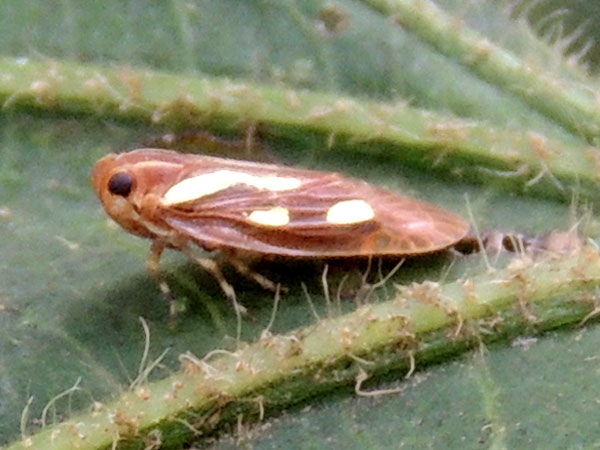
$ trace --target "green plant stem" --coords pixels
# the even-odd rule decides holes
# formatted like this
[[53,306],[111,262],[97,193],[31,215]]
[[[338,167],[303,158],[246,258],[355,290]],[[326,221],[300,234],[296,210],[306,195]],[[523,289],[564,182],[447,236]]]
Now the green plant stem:
[[600,283],[600,256],[595,249],[585,248],[576,254],[533,261],[526,258],[514,260],[507,269],[492,271],[482,275],[445,284],[428,282],[401,289],[392,301],[361,306],[353,313],[320,321],[315,325],[284,335],[269,335],[237,351],[202,360],[184,360],[183,370],[161,381],[143,385],[134,392],[127,392],[111,404],[95,406],[94,412],[75,417],[64,423],[45,428],[36,434],[10,446],[6,450],[27,449],[105,449],[118,442],[120,448],[143,448],[143,442],[158,438],[167,447],[174,447],[202,432],[213,432],[241,411],[254,417],[263,406],[269,411],[284,405],[289,405],[333,387],[355,383],[361,371],[375,374],[407,366],[411,356],[419,363],[429,362],[460,349],[515,332],[542,330],[592,317],[597,310],[594,290]]
[[[41,111],[61,115],[93,115],[109,119],[163,124],[176,128],[191,128],[219,123],[238,124],[258,123],[290,129],[300,128],[332,137],[363,152],[385,151],[406,163],[451,173],[469,173],[469,177],[479,182],[499,180],[510,189],[523,189],[564,200],[570,198],[570,187],[576,187],[583,197],[598,199],[597,173],[600,162],[599,150],[576,139],[563,141],[549,138],[535,131],[496,129],[483,122],[476,122],[413,108],[403,104],[387,104],[347,97],[332,93],[300,91],[221,78],[187,77],[148,70],[104,67],[57,61],[39,61],[0,57],[0,102],[5,110]],[[368,142],[379,143],[379,147],[364,144]]]
[[590,142],[596,142],[600,133],[600,110],[596,97],[590,88],[561,79],[556,74],[536,69],[515,55],[496,45],[452,16],[448,15],[429,0],[363,0],[368,4],[386,14],[394,17],[398,24],[417,35],[442,53],[468,67],[488,82],[519,97],[530,106],[577,135],[583,136]]

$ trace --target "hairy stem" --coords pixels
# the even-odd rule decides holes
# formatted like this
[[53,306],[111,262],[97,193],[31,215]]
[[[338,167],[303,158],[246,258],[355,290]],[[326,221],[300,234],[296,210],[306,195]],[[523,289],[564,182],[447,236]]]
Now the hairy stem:
[[182,358],[183,370],[159,382],[142,385],[107,405],[97,404],[92,413],[81,415],[59,425],[42,429],[39,433],[12,445],[8,449],[42,448],[65,449],[102,449],[118,443],[120,448],[136,448],[152,439],[167,440],[170,445],[185,442],[195,435],[215,432],[242,410],[249,416],[258,416],[335,387],[363,382],[366,372],[373,374],[409,367],[413,363],[422,364],[484,341],[524,331],[539,331],[565,324],[584,321],[594,316],[597,310],[594,290],[600,283],[600,256],[595,248],[587,247],[571,256],[533,261],[527,258],[514,260],[508,268],[445,284],[427,282],[400,289],[393,300],[364,306],[349,314],[320,321],[314,325],[283,335],[265,335],[260,340],[233,353],[213,352],[215,356],[200,360],[188,354]]

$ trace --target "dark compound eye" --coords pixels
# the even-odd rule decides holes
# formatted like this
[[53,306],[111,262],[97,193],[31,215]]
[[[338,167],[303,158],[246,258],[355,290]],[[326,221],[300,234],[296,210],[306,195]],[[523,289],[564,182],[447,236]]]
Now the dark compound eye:
[[108,183],[108,187],[109,191],[113,194],[122,196],[127,197],[130,193],[132,189],[134,181],[132,175],[126,172],[117,173],[111,177]]

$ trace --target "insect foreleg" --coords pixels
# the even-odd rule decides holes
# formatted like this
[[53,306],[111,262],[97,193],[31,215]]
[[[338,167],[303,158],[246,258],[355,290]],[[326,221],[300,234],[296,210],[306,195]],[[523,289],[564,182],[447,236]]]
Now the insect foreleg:
[[152,242],[151,250],[147,262],[147,269],[155,279],[163,296],[169,305],[169,325],[174,328],[176,316],[176,308],[175,299],[167,283],[164,279],[160,271],[159,264],[161,256],[166,246],[162,240],[156,239]]

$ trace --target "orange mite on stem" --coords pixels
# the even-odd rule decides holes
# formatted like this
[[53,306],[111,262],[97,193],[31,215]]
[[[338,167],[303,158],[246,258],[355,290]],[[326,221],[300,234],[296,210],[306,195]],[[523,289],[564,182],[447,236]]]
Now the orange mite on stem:
[[160,275],[157,264],[164,249],[171,248],[182,251],[213,275],[237,308],[234,290],[225,279],[215,261],[197,251],[197,247],[209,251],[219,250],[240,273],[253,279],[266,288],[274,290],[275,284],[245,265],[238,255],[276,255],[292,258],[404,257],[434,252],[454,245],[467,235],[469,226],[460,216],[430,204],[419,201],[338,173],[297,169],[276,165],[181,153],[157,149],[139,149],[128,153],[110,154],[98,161],[92,172],[92,184],[107,213],[127,231],[153,240],[148,268],[159,281],[159,286],[165,295],[170,295],[168,287]]

